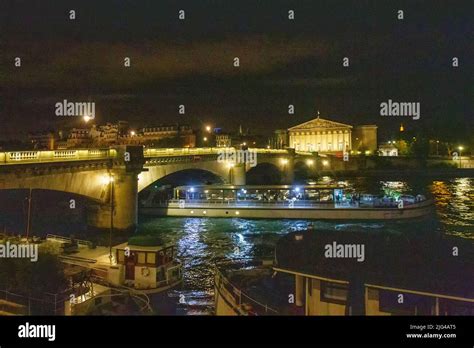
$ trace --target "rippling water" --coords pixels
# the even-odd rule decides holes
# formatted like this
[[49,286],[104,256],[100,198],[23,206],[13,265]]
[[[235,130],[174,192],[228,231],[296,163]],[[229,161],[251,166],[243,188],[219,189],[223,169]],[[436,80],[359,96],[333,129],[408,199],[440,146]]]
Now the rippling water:
[[272,258],[274,247],[280,236],[292,231],[304,230],[311,224],[315,231],[323,229],[345,230],[349,233],[362,230],[374,233],[394,233],[403,234],[409,237],[412,233],[444,234],[457,238],[471,239],[474,244],[474,191],[472,178],[462,178],[434,181],[430,180],[384,181],[371,178],[353,178],[344,182],[349,186],[366,193],[380,193],[384,187],[390,187],[408,194],[421,193],[433,195],[436,203],[436,215],[432,218],[419,221],[401,222],[357,222],[329,221],[289,220],[252,220],[236,218],[147,218],[140,222],[139,233],[158,235],[165,241],[178,245],[178,256],[184,264],[184,283],[182,289],[172,291],[168,294],[178,302],[179,295],[184,295],[187,304],[178,308],[178,314],[213,314],[213,266],[216,261],[241,258]]

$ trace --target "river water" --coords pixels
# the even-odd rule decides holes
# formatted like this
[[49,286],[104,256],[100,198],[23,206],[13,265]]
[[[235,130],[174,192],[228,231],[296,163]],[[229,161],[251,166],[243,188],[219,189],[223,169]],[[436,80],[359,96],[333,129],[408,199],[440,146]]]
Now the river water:
[[[316,234],[319,229],[342,230],[348,233],[359,231],[370,231],[371,233],[402,234],[408,238],[413,234],[423,233],[436,235],[443,234],[452,238],[460,238],[474,242],[474,178],[439,179],[435,180],[414,178],[401,181],[385,180],[359,177],[341,181],[345,184],[361,192],[380,193],[385,186],[407,194],[420,193],[431,195],[435,199],[436,213],[433,217],[417,221],[401,222],[357,222],[335,221],[283,220],[253,220],[237,218],[142,218],[139,225],[139,234],[150,235],[157,235],[164,241],[178,245],[178,257],[184,264],[184,282],[181,288],[170,291],[167,295],[171,302],[178,303],[180,298],[186,303],[177,304],[176,314],[192,315],[196,314],[204,315],[213,313],[213,265],[218,261],[243,258],[272,259],[276,243],[281,236],[289,232],[307,229],[311,225]],[[327,177],[322,180],[330,182],[333,178]]]

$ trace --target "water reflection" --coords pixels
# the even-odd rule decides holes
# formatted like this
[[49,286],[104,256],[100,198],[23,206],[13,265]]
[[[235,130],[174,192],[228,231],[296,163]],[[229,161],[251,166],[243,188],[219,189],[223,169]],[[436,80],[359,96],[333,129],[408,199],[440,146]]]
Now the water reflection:
[[184,314],[212,314],[213,298],[213,265],[220,260],[232,260],[241,258],[272,259],[275,245],[279,238],[291,231],[297,231],[312,228],[316,234],[319,229],[350,232],[367,231],[378,234],[396,234],[408,239],[412,236],[423,234],[432,235],[444,234],[474,240],[474,200],[473,179],[465,178],[436,181],[390,181],[368,178],[354,178],[344,181],[348,186],[360,191],[377,193],[388,187],[405,194],[422,193],[430,193],[434,196],[437,213],[431,220],[366,222],[287,220],[250,220],[238,218],[148,218],[140,223],[140,233],[160,235],[164,241],[178,245],[178,256],[184,264],[184,285],[182,289],[169,294],[177,299],[181,294],[187,298]]

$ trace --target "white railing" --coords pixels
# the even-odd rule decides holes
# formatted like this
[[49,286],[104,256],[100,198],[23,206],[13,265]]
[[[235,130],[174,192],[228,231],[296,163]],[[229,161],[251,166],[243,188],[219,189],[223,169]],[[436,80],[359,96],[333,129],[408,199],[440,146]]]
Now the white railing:
[[[47,162],[74,161],[115,158],[118,152],[114,149],[66,149],[64,150],[32,151],[20,151],[0,152],[0,165],[11,164]],[[144,148],[144,158],[163,157],[195,156],[206,155],[217,155],[226,151],[239,150],[234,148]],[[254,151],[261,154],[288,154],[287,150],[267,149],[258,149],[249,149],[249,151]]]
[[[153,157],[180,156],[186,156],[209,155],[217,155],[229,151],[240,150],[232,147],[210,147],[208,148],[165,148],[167,149],[159,148],[148,148],[144,149],[144,157],[148,158]],[[253,148],[249,148],[248,151],[253,152],[265,154],[288,154],[288,150],[278,149],[269,149]]]
[[0,165],[43,162],[76,161],[115,158],[118,152],[114,149],[77,149],[75,150],[61,150],[39,151],[24,151],[4,152],[0,152]]

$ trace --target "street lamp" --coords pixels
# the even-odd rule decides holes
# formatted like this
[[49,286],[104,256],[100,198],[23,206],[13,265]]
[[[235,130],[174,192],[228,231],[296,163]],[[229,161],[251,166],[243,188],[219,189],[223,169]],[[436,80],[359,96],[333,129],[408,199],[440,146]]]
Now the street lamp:
[[314,161],[315,160],[310,159],[306,160],[306,162],[307,166],[311,167],[312,165],[313,167]]
[[206,131],[210,133],[212,128],[210,127],[212,126],[208,125],[205,127]]
[[112,263],[112,240],[113,226],[114,204],[114,177],[111,173],[102,177],[101,180],[104,185],[110,185],[110,220],[109,241],[109,255],[110,263]]
[[461,155],[462,157],[462,152],[464,149],[464,147],[463,146],[459,146],[458,148],[459,152],[459,168],[462,168],[462,162],[461,162],[462,160]]
[[208,138],[206,137],[204,137],[203,140],[205,142],[207,142]]
[[87,123],[91,120],[91,117],[87,115],[84,115],[83,118],[84,122]]

